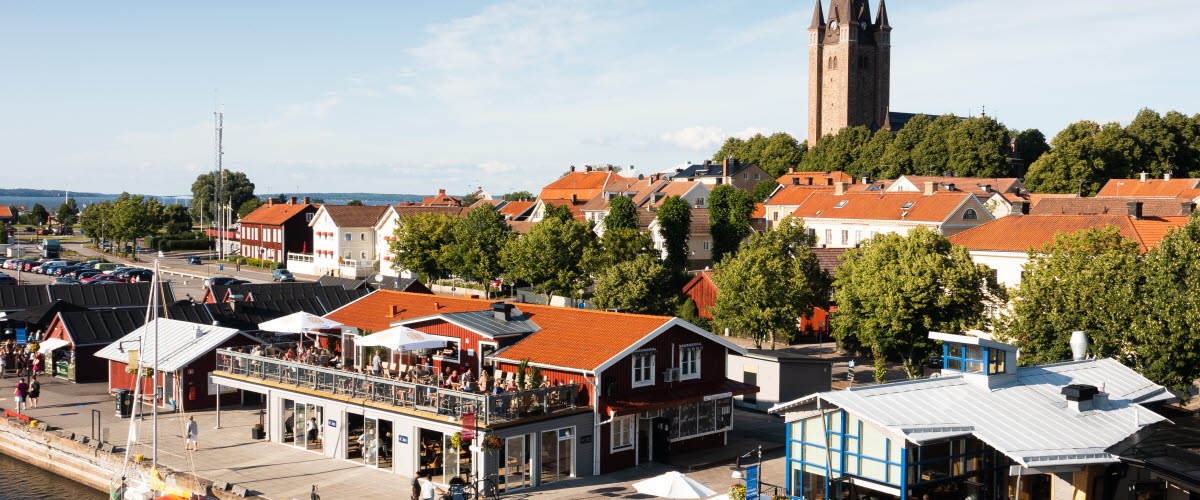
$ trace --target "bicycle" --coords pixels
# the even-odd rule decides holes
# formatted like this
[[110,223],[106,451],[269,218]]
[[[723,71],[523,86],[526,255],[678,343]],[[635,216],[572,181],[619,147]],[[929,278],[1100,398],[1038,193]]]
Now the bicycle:
[[480,500],[478,499],[499,500],[498,486],[496,480],[497,475],[493,474],[482,478],[472,475],[471,480],[465,487],[465,495],[464,500],[469,499]]

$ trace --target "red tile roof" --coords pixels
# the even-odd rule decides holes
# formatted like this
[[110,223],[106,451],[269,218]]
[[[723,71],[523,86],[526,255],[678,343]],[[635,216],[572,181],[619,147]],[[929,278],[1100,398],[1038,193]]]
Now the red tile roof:
[[[943,189],[940,185],[945,184],[953,184],[956,190],[968,192],[980,197],[989,197],[995,192],[1006,193],[1019,190],[1021,187],[1018,178],[981,178],[938,176],[924,176],[906,175],[902,177],[908,180],[919,190],[924,190],[924,182],[934,182],[939,184],[939,189]],[[984,186],[989,186],[991,191],[985,191]]]
[[7,206],[0,206],[0,217],[12,217],[12,212],[11,212],[9,207]]
[[1154,179],[1148,179],[1144,181],[1137,179],[1110,179],[1096,196],[1154,197],[1163,198],[1176,198],[1186,190],[1194,189],[1200,186],[1200,179],[1177,178],[1172,180]]
[[754,208],[750,216],[752,218],[766,218],[766,208],[764,203],[755,203]]
[[[542,329],[532,334],[502,352],[504,359],[527,359],[535,363],[581,370],[593,370],[667,323],[672,317],[620,313],[529,304],[514,304],[517,308]],[[365,330],[380,331],[390,327],[390,323],[437,314],[472,311],[490,310],[490,300],[474,299],[379,290],[325,316],[330,319]],[[389,317],[393,305],[398,308],[398,314]]]
[[1028,201],[1031,209],[1037,206],[1042,200],[1053,199],[1078,198],[1080,195],[1072,193],[1068,194],[1046,193],[1026,193],[1022,194],[1004,193],[1001,195],[1010,202],[1014,201],[1023,200]]
[[308,204],[298,204],[277,203],[273,204],[262,205],[238,221],[241,223],[260,224],[269,225],[281,225],[294,216],[303,212],[308,208],[315,206]]
[[599,170],[599,171],[570,172],[544,187],[539,195],[539,199],[548,200],[571,200],[574,194],[577,203],[581,205],[601,193],[608,183],[617,180],[626,180],[615,172]]
[[1003,217],[966,230],[948,237],[952,243],[974,250],[986,250],[1024,252],[1032,248],[1039,248],[1048,243],[1060,232],[1069,233],[1085,229],[1116,226],[1122,235],[1137,242],[1143,252],[1157,245],[1168,232],[1187,223],[1189,217],[1147,217],[1135,219],[1126,215],[1025,215]]
[[1032,215],[1053,215],[1057,214],[1084,215],[1128,215],[1128,203],[1132,201],[1142,202],[1142,216],[1170,216],[1187,215],[1182,212],[1184,203],[1191,203],[1190,200],[1186,201],[1175,199],[1153,198],[1102,197],[1098,198],[1084,197],[1074,197],[1072,198],[1052,198],[1044,199],[1028,213]]
[[789,185],[795,182],[791,179],[798,179],[800,184],[806,184],[806,178],[813,178],[813,184],[826,185],[828,180],[835,182],[845,182],[853,184],[855,181],[854,177],[842,171],[809,171],[807,172],[789,172],[777,178],[777,182],[785,185]]
[[431,207],[436,206],[459,206],[461,199],[447,195],[444,189],[439,189],[439,193],[432,197],[424,197],[422,203],[423,206]]
[[513,201],[509,202],[499,209],[499,212],[509,218],[520,216],[522,214],[536,203],[533,201]]
[[827,193],[833,193],[834,189],[832,186],[804,185],[794,185],[788,184],[781,187],[767,200],[763,204],[768,205],[782,206],[791,205],[799,205],[809,198],[812,194],[820,192]]
[[[828,192],[814,193],[795,210],[792,215],[807,218],[941,222],[945,220],[972,195],[965,192],[941,192],[931,195],[913,192],[870,192],[848,193],[839,196]],[[841,208],[836,207],[840,202],[846,202]],[[907,208],[903,206],[909,203],[913,204]]]

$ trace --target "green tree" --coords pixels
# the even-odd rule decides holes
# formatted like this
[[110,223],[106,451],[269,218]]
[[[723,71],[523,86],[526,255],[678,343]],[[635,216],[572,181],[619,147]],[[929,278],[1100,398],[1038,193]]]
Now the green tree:
[[846,349],[869,349],[876,361],[875,380],[882,381],[888,359],[899,359],[910,377],[920,376],[922,363],[937,351],[938,343],[928,338],[929,331],[959,332],[985,323],[985,302],[1004,298],[1004,292],[998,286],[990,269],[973,263],[965,248],[951,245],[945,237],[923,226],[910,231],[908,235],[880,234],[863,247],[846,251],[833,284],[834,300],[838,307],[832,316],[833,335]]
[[589,276],[582,256],[587,255],[595,244],[595,238],[588,224],[582,221],[566,220],[557,217],[545,219],[533,226],[529,232],[504,248],[501,252],[503,267],[509,276],[529,282],[538,292],[546,295],[548,302],[552,295],[571,296],[588,285]]
[[172,204],[165,207],[163,213],[163,229],[166,234],[174,235],[184,233],[191,230],[192,224],[192,218],[187,208],[179,204]]
[[10,205],[9,208],[12,215],[12,224],[18,224],[21,219],[22,214],[19,208],[14,205]]
[[697,305],[692,297],[687,297],[684,301],[680,303],[675,312],[675,316],[686,321],[711,331],[712,327],[710,320],[700,315]]
[[1135,357],[1118,357],[1130,362],[1146,377],[1188,397],[1192,382],[1200,376],[1200,337],[1194,332],[1200,318],[1200,218],[1193,216],[1188,224],[1164,237],[1156,247],[1149,250],[1142,262],[1145,282],[1139,294],[1142,310],[1135,316],[1133,342],[1136,349]]
[[456,275],[469,281],[486,284],[495,278],[501,276],[503,270],[500,256],[501,252],[513,239],[512,231],[502,215],[491,204],[483,204],[469,211],[465,218],[454,226],[445,254],[448,269]]
[[811,316],[815,307],[825,306],[829,280],[811,249],[815,239],[807,233],[802,220],[788,216],[773,230],[754,234],[740,251],[717,264],[713,274],[713,281],[719,291],[711,311],[716,327],[729,330],[732,335],[752,339],[758,349],[768,340],[774,349],[776,342],[788,342],[796,330],[798,318]]
[[86,207],[80,214],[79,229],[87,235],[94,245],[106,238],[107,221],[111,218],[111,214],[113,207],[113,202],[109,201],[99,203],[94,203]]
[[823,136],[818,141],[805,155],[802,168],[807,171],[844,171],[856,177],[866,172],[877,172],[888,145],[891,141],[891,134],[886,132],[882,135],[873,133],[866,126],[846,127],[837,133]]
[[779,185],[779,183],[773,179],[765,179],[755,184],[751,191],[751,199],[756,203],[761,203],[766,201]]
[[615,196],[609,202],[609,207],[607,215],[603,219],[605,231],[617,229],[629,229],[638,230],[638,225],[637,210],[633,203],[632,199],[626,196]]
[[1022,160],[1026,166],[1032,165],[1036,161],[1044,154],[1050,150],[1050,146],[1047,142],[1046,138],[1040,130],[1033,128],[1022,131],[1010,131],[1010,135],[1016,138],[1016,156]]
[[913,155],[914,150],[924,141],[934,119],[926,115],[916,115],[910,119],[896,134],[881,160],[880,168],[873,172],[874,177],[882,179],[893,179],[906,174],[925,174],[927,165],[919,165]]
[[727,158],[735,158],[745,163],[755,163],[770,175],[776,178],[786,173],[789,169],[799,167],[807,149],[806,145],[799,142],[788,133],[779,132],[773,134],[768,137],[758,134],[748,139],[742,139],[734,137],[729,138],[713,156],[713,161],[721,161]]
[[392,265],[394,269],[406,269],[417,273],[427,284],[451,274],[447,264],[446,249],[453,240],[453,231],[462,219],[444,214],[418,214],[412,216],[399,218],[393,234],[395,238],[389,242],[389,251],[392,256]]
[[[139,195],[132,196],[124,192],[113,204],[108,213],[109,217],[106,223],[105,232],[122,247],[126,244],[136,244],[137,239],[147,236],[156,231],[160,218],[161,204],[156,200]],[[136,255],[132,256],[136,262]]]
[[27,212],[26,217],[29,224],[42,225],[46,224],[50,214],[44,206],[39,203],[35,203],[33,207]]
[[245,217],[267,203],[260,198],[256,197],[250,199],[243,203],[241,205],[238,210],[238,215],[239,219]]
[[1128,329],[1146,312],[1139,308],[1139,247],[1137,243],[1122,236],[1114,225],[1104,228],[1057,234],[1053,241],[1038,249],[1031,249],[1014,301],[1009,337],[1022,349],[1021,363],[1026,364],[1066,361],[1070,359],[1069,338],[1073,330],[1084,330],[1089,336],[1092,353],[1100,357],[1121,356],[1133,349]]
[[67,201],[61,204],[56,213],[56,217],[60,224],[65,225],[72,225],[77,224],[79,212],[75,198],[68,198]]
[[352,199],[354,200],[350,200],[347,204],[349,206],[364,206],[364,202],[360,200],[356,199]]
[[502,200],[507,201],[524,201],[533,200],[537,198],[529,191],[521,190],[523,191],[518,191],[512,192],[502,195]]
[[[221,206],[230,206],[235,212],[245,202],[255,197],[254,192],[255,186],[248,178],[245,173],[225,170],[223,176],[224,186]],[[191,188],[193,198],[191,206],[195,219],[201,219],[201,210],[203,210],[203,219],[212,220],[216,211],[214,207],[214,181],[217,176],[215,172],[208,172],[198,176]]]
[[554,218],[563,221],[569,221],[574,220],[574,216],[570,209],[570,207],[565,204],[557,206],[551,203],[546,203],[544,211],[543,220]]
[[709,196],[709,215],[710,233],[713,239],[712,250],[712,259],[714,263],[719,263],[726,255],[735,254],[741,242],[751,233],[750,217],[755,205],[747,192],[728,185],[718,185],[711,192]]
[[947,133],[946,142],[949,152],[949,156],[946,168],[962,177],[1007,177],[1013,175],[1009,168],[1010,146],[1007,128],[988,115],[958,121]]
[[932,120],[924,132],[921,141],[917,143],[912,151],[912,160],[916,171],[910,173],[939,175],[950,170],[951,158],[949,139],[949,134],[961,122],[958,117],[951,115],[942,115]]
[[677,294],[671,285],[672,275],[653,255],[642,255],[634,259],[620,262],[606,268],[597,278],[592,302],[598,309],[618,309],[632,313],[666,315],[673,311]]
[[623,227],[615,229],[606,230],[601,238],[598,246],[592,248],[591,252],[584,257],[588,268],[593,275],[599,275],[607,268],[618,263],[630,261],[644,255],[654,255],[653,243],[649,234],[638,230]]
[[1108,179],[1130,177],[1131,161],[1137,143],[1116,123],[1110,123],[1103,126],[1091,121],[1081,121],[1068,126],[1057,134],[1052,142],[1054,147],[1031,165],[1026,176],[1025,184],[1032,192],[1047,193],[1078,193],[1085,196],[1095,195]]
[[691,227],[691,205],[685,200],[679,196],[670,196],[663,201],[658,210],[656,216],[658,224],[658,230],[664,242],[665,256],[664,263],[667,268],[678,279],[682,278],[687,267],[689,259],[688,241],[690,237]]

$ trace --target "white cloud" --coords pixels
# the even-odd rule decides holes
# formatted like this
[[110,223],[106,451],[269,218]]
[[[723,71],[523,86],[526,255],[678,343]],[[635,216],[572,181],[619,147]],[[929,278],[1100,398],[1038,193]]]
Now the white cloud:
[[517,170],[515,166],[507,163],[493,160],[484,162],[477,165],[478,168],[483,171],[490,174],[507,173],[514,172]]
[[319,100],[303,103],[295,104],[287,106],[284,115],[288,117],[298,117],[305,116],[318,117],[323,116],[333,109],[344,103],[344,98],[336,93],[331,94]]
[[718,148],[730,137],[736,137],[744,139],[760,134],[767,135],[771,133],[769,129],[762,127],[750,127],[737,132],[729,132],[722,128],[713,126],[691,126],[662,134],[659,139],[665,143],[697,151],[714,150]]

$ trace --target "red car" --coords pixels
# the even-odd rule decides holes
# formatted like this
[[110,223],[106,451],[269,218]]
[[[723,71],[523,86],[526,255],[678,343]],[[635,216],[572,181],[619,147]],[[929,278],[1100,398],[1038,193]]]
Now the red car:
[[88,284],[111,283],[123,283],[124,281],[120,278],[112,275],[104,274],[99,274],[82,279],[80,283]]

